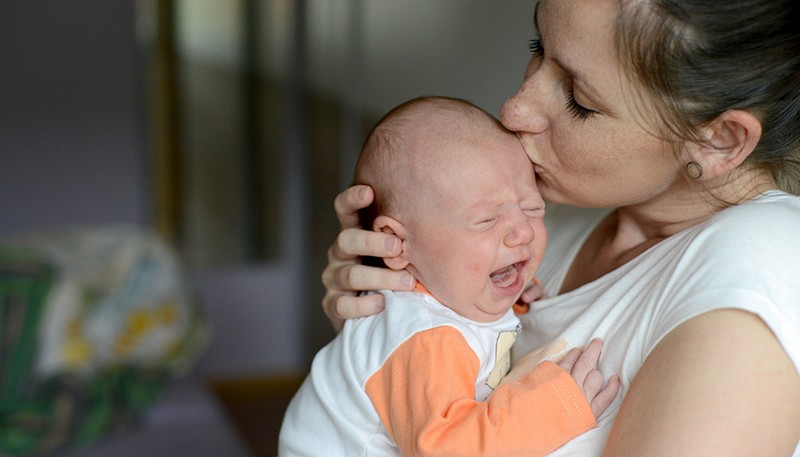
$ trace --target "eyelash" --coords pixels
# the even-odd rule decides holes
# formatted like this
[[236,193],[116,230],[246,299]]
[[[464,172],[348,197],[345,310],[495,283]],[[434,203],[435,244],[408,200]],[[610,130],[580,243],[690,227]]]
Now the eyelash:
[[535,57],[543,57],[544,53],[544,50],[541,44],[541,39],[530,39],[528,47],[531,54]]
[[[572,116],[579,120],[584,121],[591,117],[595,112],[582,106],[575,100],[574,93],[574,88],[570,85],[568,92],[568,96],[566,104],[566,107]],[[533,57],[540,58],[544,56],[544,48],[542,47],[540,39],[530,39],[528,47],[530,52]]]
[[566,107],[572,116],[581,121],[585,121],[595,113],[591,110],[584,107],[577,102],[574,96],[574,88],[570,85],[568,92],[568,98],[566,103]]

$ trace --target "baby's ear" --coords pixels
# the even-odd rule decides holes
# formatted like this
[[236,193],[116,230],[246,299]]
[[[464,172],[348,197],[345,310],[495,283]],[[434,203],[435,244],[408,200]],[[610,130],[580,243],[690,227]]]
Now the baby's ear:
[[410,262],[407,256],[407,252],[405,248],[407,231],[404,225],[399,221],[392,217],[384,215],[380,215],[375,218],[372,230],[392,234],[401,240],[401,251],[399,255],[395,257],[387,258],[383,259],[384,263],[390,268],[394,270],[403,270]]

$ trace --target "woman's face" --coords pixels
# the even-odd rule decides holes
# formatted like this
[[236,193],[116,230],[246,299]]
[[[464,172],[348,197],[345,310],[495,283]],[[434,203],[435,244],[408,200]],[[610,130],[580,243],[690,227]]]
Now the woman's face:
[[500,115],[503,125],[517,133],[537,173],[541,193],[547,201],[591,207],[617,207],[656,201],[670,195],[670,190],[683,182],[680,164],[667,143],[655,137],[632,101],[636,90],[620,65],[614,42],[613,22],[618,14],[619,2],[614,0],[542,0],[537,8],[536,21],[541,39],[531,41],[532,58],[526,70],[524,82],[517,93],[505,102]]

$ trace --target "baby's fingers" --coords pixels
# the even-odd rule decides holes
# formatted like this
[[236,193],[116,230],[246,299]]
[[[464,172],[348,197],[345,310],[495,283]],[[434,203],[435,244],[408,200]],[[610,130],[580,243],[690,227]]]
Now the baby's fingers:
[[580,388],[590,406],[595,417],[599,417],[615,399],[620,389],[620,382],[619,377],[615,375],[609,378],[607,385],[602,373],[597,368],[603,345],[602,341],[594,338],[584,350],[577,348],[572,349],[558,365],[570,374]]
[[568,373],[572,373],[572,370],[582,353],[582,350],[578,348],[573,348],[561,360],[558,365],[564,370]]
[[616,397],[619,392],[621,386],[620,379],[616,374],[608,380],[606,387],[599,391],[599,393],[591,400],[590,405],[595,418],[598,418],[610,405]]
[[532,284],[531,286],[524,290],[519,300],[523,303],[529,303],[547,298],[541,285],[537,282]]
[[586,375],[581,386],[583,392],[586,398],[590,400],[597,396],[603,388],[604,380],[602,373],[598,370],[593,368]]
[[585,381],[592,371],[596,368],[603,345],[602,341],[598,339],[593,339],[587,347],[582,351],[578,348],[572,349],[559,364],[561,368],[571,374],[578,384],[583,390]]

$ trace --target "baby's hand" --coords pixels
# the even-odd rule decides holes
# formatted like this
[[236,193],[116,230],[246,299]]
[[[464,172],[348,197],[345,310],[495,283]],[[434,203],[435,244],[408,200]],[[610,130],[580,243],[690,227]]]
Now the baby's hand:
[[547,294],[545,293],[540,281],[534,276],[530,285],[523,293],[520,300],[525,303],[530,303],[534,301],[541,300],[548,298]]
[[569,373],[578,384],[591,407],[593,413],[596,419],[603,413],[612,402],[620,390],[620,381],[617,375],[611,376],[604,388],[604,378],[601,372],[596,368],[603,345],[601,339],[593,339],[585,349],[573,348],[562,360],[558,365]]
[[538,279],[534,277],[531,284],[524,290],[520,297],[514,305],[514,309],[517,314],[526,314],[530,309],[530,304],[535,301],[548,298],[541,284]]

